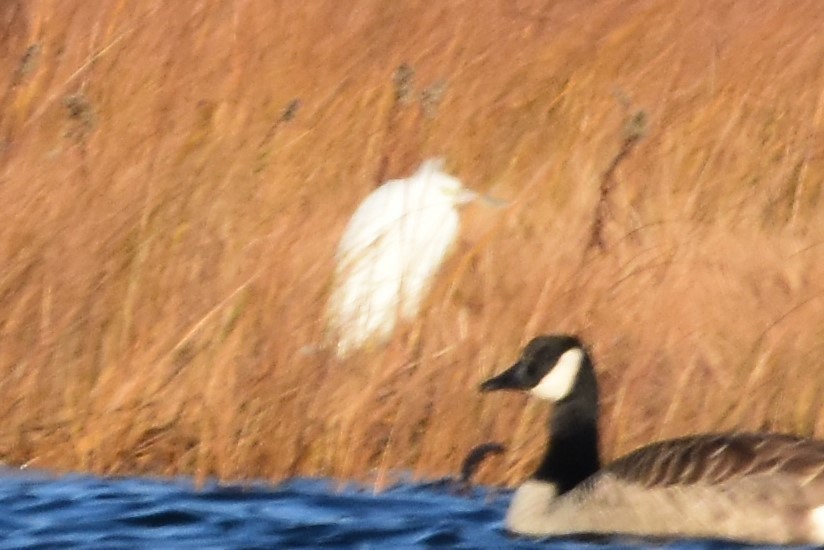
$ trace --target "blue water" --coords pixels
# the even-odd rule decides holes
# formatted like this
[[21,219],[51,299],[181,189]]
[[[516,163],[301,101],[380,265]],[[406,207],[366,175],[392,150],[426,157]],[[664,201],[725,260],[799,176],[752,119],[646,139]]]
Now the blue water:
[[675,550],[742,548],[734,545],[708,541],[685,541],[666,544],[614,542],[607,544],[583,543],[570,540],[532,541],[509,538],[501,525],[511,493],[476,487],[469,495],[456,494],[450,487],[436,483],[400,485],[379,494],[357,486],[341,489],[325,480],[296,479],[273,487],[261,484],[245,486],[211,484],[198,489],[188,480],[163,480],[140,478],[102,478],[76,475],[56,477],[41,473],[19,473],[8,469],[0,474],[0,550],[24,548],[93,548],[97,549],[140,548],[257,549],[283,548],[556,548],[564,550],[630,548],[667,548]]

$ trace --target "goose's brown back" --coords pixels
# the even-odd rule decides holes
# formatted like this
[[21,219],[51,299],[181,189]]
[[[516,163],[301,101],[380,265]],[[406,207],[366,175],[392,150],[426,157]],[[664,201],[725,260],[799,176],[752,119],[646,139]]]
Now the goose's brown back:
[[824,484],[824,442],[780,434],[758,433],[739,433],[735,434],[709,434],[685,437],[654,443],[637,450],[608,465],[604,470],[620,479],[649,488],[677,485],[710,484],[715,485],[746,476],[777,475],[793,477],[802,486]]

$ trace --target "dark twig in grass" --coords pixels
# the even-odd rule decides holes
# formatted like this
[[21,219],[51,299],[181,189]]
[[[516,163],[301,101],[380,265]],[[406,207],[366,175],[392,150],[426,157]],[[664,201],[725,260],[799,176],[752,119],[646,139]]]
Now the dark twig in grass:
[[[386,117],[386,134],[390,139],[395,135],[399,123],[398,120],[402,107],[411,101],[414,93],[414,82],[415,72],[413,68],[406,63],[402,63],[395,71],[392,77],[393,91],[393,96],[392,103]],[[389,168],[389,163],[392,146],[390,142],[389,146],[384,145],[384,150],[381,156],[374,180],[376,187],[386,180],[386,176]]]
[[504,452],[505,447],[497,442],[490,442],[478,445],[472,449],[466,456],[462,464],[461,471],[460,483],[466,487],[471,486],[471,479],[483,461],[491,454],[500,454]]
[[622,161],[627,158],[631,151],[644,135],[646,124],[646,114],[642,111],[637,111],[625,124],[623,141],[620,149],[602,176],[599,192],[599,196],[590,232],[590,236],[586,251],[596,248],[602,251],[606,249],[605,237],[603,233],[607,215],[609,211],[610,195],[615,185],[615,172]]
[[262,140],[259,142],[258,148],[263,146],[273,139],[280,127],[284,124],[291,121],[296,117],[297,113],[301,106],[301,100],[298,98],[293,99],[285,106],[277,120],[272,124]]

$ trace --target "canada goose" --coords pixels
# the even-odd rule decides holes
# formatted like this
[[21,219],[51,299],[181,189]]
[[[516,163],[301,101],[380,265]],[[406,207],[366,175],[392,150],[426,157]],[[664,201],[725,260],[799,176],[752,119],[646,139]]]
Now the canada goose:
[[506,528],[515,533],[532,536],[589,535],[615,534],[656,538],[688,537],[736,540],[751,543],[786,544],[824,544],[824,442],[787,435],[763,433],[736,433],[696,435],[652,443],[601,467],[598,442],[598,389],[592,359],[578,337],[560,335],[536,337],[525,347],[519,360],[508,370],[482,383],[480,391],[521,390],[555,403],[549,426],[550,444],[536,472],[517,489],[506,516]]

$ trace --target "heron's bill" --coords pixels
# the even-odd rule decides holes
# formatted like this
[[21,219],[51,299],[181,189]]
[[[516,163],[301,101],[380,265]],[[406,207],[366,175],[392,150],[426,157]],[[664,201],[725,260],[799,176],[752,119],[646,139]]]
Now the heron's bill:
[[508,206],[510,202],[499,198],[486,195],[482,194],[478,194],[477,199],[487,206],[495,208],[502,208]]
[[476,192],[470,189],[463,188],[455,194],[455,204],[467,204],[476,200],[487,206],[497,208],[508,206],[509,202],[507,201]]

